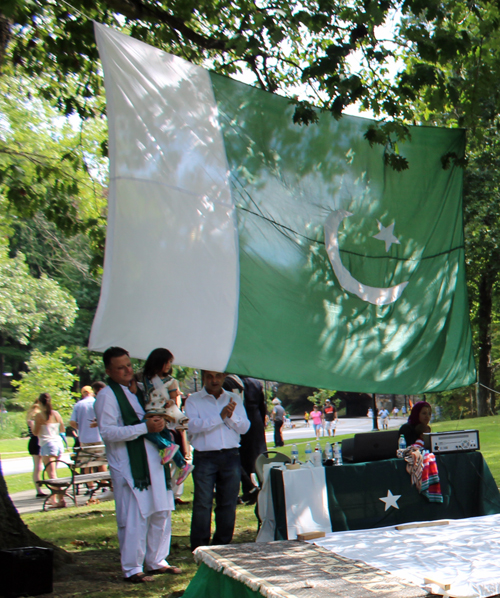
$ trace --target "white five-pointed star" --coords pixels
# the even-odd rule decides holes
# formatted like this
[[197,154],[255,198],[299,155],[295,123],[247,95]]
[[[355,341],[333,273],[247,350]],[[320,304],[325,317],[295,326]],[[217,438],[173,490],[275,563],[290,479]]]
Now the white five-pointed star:
[[394,231],[395,221],[390,226],[386,227],[383,226],[380,221],[377,220],[378,227],[380,232],[372,236],[375,238],[384,241],[385,243],[386,252],[389,251],[390,247],[392,243],[400,244],[400,241],[395,237],[393,231]]
[[399,507],[397,503],[397,500],[402,496],[400,495],[393,495],[391,491],[389,490],[388,489],[387,496],[388,497],[383,497],[378,499],[385,503],[385,507],[384,511],[387,511],[391,506],[397,509],[399,509]]

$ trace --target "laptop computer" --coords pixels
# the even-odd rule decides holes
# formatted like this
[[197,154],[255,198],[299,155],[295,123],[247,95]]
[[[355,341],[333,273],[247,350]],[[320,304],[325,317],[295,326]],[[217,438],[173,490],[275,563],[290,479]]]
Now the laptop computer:
[[398,446],[399,430],[392,430],[388,431],[377,431],[366,433],[355,434],[354,438],[342,440],[342,454],[344,462],[349,462],[356,463],[381,460],[395,458]]

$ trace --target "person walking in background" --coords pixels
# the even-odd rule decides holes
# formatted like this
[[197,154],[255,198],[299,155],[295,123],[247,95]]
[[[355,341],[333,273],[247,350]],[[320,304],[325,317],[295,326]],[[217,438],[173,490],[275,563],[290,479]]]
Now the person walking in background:
[[274,439],[275,447],[280,447],[284,446],[284,442],[282,434],[282,429],[284,421],[285,411],[281,404],[280,398],[275,398],[271,401],[274,406],[271,413],[271,417],[273,421],[274,425]]
[[319,440],[322,426],[323,413],[318,405],[314,405],[313,409],[314,410],[310,412],[310,416],[312,420],[313,429],[316,436],[316,440],[320,441]]
[[338,420],[337,410],[335,406],[330,399],[326,399],[325,404],[323,408],[324,424],[325,429],[328,435],[334,437]]
[[381,421],[382,429],[388,429],[389,423],[389,411],[385,408],[379,411],[379,417]]
[[194,494],[190,537],[192,550],[209,544],[211,533],[211,517],[214,491],[216,504],[215,511],[215,532],[212,540],[212,544],[227,544],[231,542],[234,531],[236,508],[241,478],[241,464],[239,452],[240,435],[246,433],[250,426],[241,398],[234,393],[225,391],[223,387],[226,374],[214,371],[202,371],[203,389],[190,395],[185,404],[186,414],[189,418],[188,437],[194,449],[193,461],[195,468],[193,472]]
[[[61,434],[65,434],[65,428],[62,418],[59,413],[52,408],[51,397],[48,393],[41,393],[38,399],[40,410],[35,416],[33,433],[38,437],[40,448],[40,454],[50,479],[57,478],[57,470],[56,461],[63,453],[64,449]],[[61,508],[66,506],[65,502],[63,497],[57,494],[52,494],[49,499],[50,505],[54,508]]]
[[306,411],[304,415],[305,425],[306,428],[309,428],[310,426],[309,422],[310,418],[309,412]]
[[33,481],[35,486],[37,498],[44,498],[48,495],[41,491],[40,484],[43,461],[40,455],[40,448],[38,438],[34,433],[35,422],[34,421],[36,414],[40,412],[40,407],[38,400],[27,410],[27,421],[29,436],[28,447],[28,451],[33,460]]

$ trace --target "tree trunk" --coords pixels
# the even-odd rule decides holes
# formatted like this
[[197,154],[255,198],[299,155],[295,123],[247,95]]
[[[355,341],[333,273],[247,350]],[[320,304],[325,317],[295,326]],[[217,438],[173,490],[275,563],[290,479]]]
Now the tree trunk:
[[8,43],[11,37],[11,19],[7,18],[4,14],[0,13],[0,74],[2,73],[2,69]]
[[[3,396],[3,392],[4,372],[4,356],[3,352],[0,351],[0,403],[1,405],[1,400]],[[2,349],[4,345],[4,339],[2,334],[0,334],[0,349]]]
[[40,538],[29,529],[22,520],[17,510],[9,497],[0,462],[0,550],[25,547],[30,546],[36,546],[50,548],[54,549],[54,562],[55,568],[63,564],[72,562],[73,559],[71,555],[60,548]]
[[478,321],[479,335],[478,376],[479,384],[477,402],[477,413],[478,417],[485,416],[491,413],[491,392],[487,389],[492,387],[492,378],[491,355],[492,342],[491,337],[492,311],[492,301],[494,278],[488,269],[481,276],[478,289],[479,308],[478,311]]

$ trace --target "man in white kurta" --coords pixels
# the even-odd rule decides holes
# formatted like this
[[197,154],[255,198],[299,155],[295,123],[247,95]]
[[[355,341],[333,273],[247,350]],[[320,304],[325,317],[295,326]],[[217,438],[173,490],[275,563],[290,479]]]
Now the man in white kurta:
[[[124,425],[119,405],[112,389],[107,385],[98,395],[94,406],[101,435],[106,447],[116,504],[116,513],[122,568],[126,580],[136,583],[154,580],[149,576],[158,573],[181,573],[180,569],[169,566],[165,559],[169,554],[171,534],[171,511],[175,508],[173,493],[166,486],[164,469],[156,446],[144,438],[151,483],[148,488],[141,490],[135,489],[126,442],[131,441],[150,432],[160,432],[164,424],[159,422],[162,418],[147,419],[147,423],[141,423],[134,425]],[[140,421],[144,419],[144,411],[136,395],[129,390],[129,385],[134,389],[132,367],[128,353],[120,348],[113,347],[104,353],[106,372],[112,380],[121,386],[125,395]],[[150,574],[145,576],[144,570]]]

